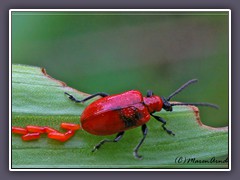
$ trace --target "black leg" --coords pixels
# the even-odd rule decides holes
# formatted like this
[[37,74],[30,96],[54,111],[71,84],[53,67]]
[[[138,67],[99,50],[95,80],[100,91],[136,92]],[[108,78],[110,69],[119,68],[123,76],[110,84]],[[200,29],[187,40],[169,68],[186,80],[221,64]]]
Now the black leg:
[[123,131],[119,133],[118,133],[115,139],[113,140],[105,139],[101,141],[99,141],[101,142],[97,144],[92,151],[93,152],[97,150],[104,144],[107,142],[118,142],[122,137],[124,133],[124,131]]
[[162,127],[167,133],[171,135],[176,135],[170,130],[169,130],[165,127],[166,123],[166,121],[162,118],[158,116],[151,114],[151,116],[152,116],[157,120],[162,123],[163,123],[162,126]]
[[97,96],[105,97],[109,95],[108,94],[103,92],[101,92],[91,95],[90,96],[86,98],[81,100],[77,100],[76,98],[69,94],[70,93],[65,92],[66,95],[68,95],[68,98],[73,101],[77,103],[82,103]]
[[136,158],[138,159],[142,159],[142,156],[138,155],[138,151],[143,142],[146,137],[148,130],[147,126],[146,125],[145,123],[143,126],[142,124],[142,129],[143,137],[136,147],[135,148],[133,153]]

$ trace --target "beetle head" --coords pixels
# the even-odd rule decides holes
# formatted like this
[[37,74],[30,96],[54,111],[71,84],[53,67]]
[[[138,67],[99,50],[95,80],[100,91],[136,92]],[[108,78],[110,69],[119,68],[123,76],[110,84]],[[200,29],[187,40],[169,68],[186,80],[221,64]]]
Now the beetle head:
[[172,111],[172,105],[164,98],[166,97],[161,97],[161,98],[163,102],[163,109],[167,111]]
[[150,108],[150,112],[154,112],[162,110],[160,109],[162,108],[167,111],[171,111],[173,110],[172,106],[190,105],[201,106],[206,106],[218,109],[219,108],[217,105],[208,103],[186,103],[188,102],[180,103],[171,103],[169,102],[171,99],[172,98],[183,90],[191,84],[196,83],[197,81],[197,79],[192,79],[184,84],[179,88],[173,92],[173,93],[168,96],[168,98],[163,97],[155,96],[151,90],[149,90],[147,91],[147,95],[146,99],[144,96],[144,103]]

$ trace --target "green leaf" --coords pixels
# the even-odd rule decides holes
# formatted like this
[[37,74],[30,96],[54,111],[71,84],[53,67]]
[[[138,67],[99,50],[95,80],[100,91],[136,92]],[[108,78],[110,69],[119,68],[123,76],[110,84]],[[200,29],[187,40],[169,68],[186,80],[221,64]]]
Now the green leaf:
[[[49,139],[43,134],[39,140],[27,142],[22,141],[20,135],[12,134],[12,168],[228,168],[228,161],[224,161],[228,156],[228,127],[214,128],[203,125],[200,120],[199,115],[198,108],[191,106],[174,106],[173,112],[165,112],[164,110],[156,114],[167,120],[167,128],[173,131],[177,135],[171,136],[162,130],[161,123],[151,119],[147,125],[149,130],[147,137],[139,151],[139,154],[144,156],[143,160],[134,159],[132,151],[142,137],[141,128],[137,128],[127,131],[121,141],[117,143],[111,143],[105,144],[99,151],[92,153],[91,151],[94,146],[105,137],[92,135],[82,130],[77,131],[75,135],[68,141],[64,143]],[[80,116],[85,107],[94,100],[84,104],[76,104],[69,100],[63,92],[68,92],[81,100],[89,95],[69,87],[64,83],[48,76],[43,68],[19,65],[12,65],[12,126],[19,126],[24,127],[27,125],[51,126],[62,131],[59,127],[61,122],[66,122],[79,123]],[[106,138],[113,138],[116,136],[110,136]],[[185,159],[185,163],[179,162]],[[218,160],[219,162],[213,161]]]

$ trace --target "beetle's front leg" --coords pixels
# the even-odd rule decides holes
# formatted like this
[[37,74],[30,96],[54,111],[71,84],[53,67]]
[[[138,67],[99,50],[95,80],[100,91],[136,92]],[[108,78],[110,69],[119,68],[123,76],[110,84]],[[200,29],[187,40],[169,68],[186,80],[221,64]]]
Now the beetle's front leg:
[[165,127],[166,123],[166,121],[162,118],[158,116],[151,114],[152,118],[153,117],[160,122],[163,123],[162,126],[162,127],[167,133],[171,135],[176,135],[170,130],[169,130]]
[[101,141],[96,145],[92,151],[93,152],[97,150],[104,144],[107,142],[117,142],[121,139],[124,134],[124,131],[123,131],[119,133],[118,133],[115,139],[111,140],[107,139],[105,139]]

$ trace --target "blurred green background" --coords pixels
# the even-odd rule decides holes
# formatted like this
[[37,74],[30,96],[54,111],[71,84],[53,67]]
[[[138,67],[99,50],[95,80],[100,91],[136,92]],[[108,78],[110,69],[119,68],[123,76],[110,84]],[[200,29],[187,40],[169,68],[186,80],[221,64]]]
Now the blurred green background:
[[178,12],[172,13],[162,12],[42,12],[12,12],[12,63],[32,65],[46,68],[49,75],[66,83],[70,86],[79,90],[90,94],[103,91],[112,94],[118,93],[132,89],[138,89],[145,95],[148,89],[152,89],[156,95],[167,96],[184,83],[190,79],[197,78],[199,83],[191,86],[173,99],[177,101],[190,102],[210,102],[220,105],[220,110],[203,107],[200,110],[201,119],[206,125],[217,126],[226,126],[228,122],[228,66],[229,62],[228,53],[228,12]]

